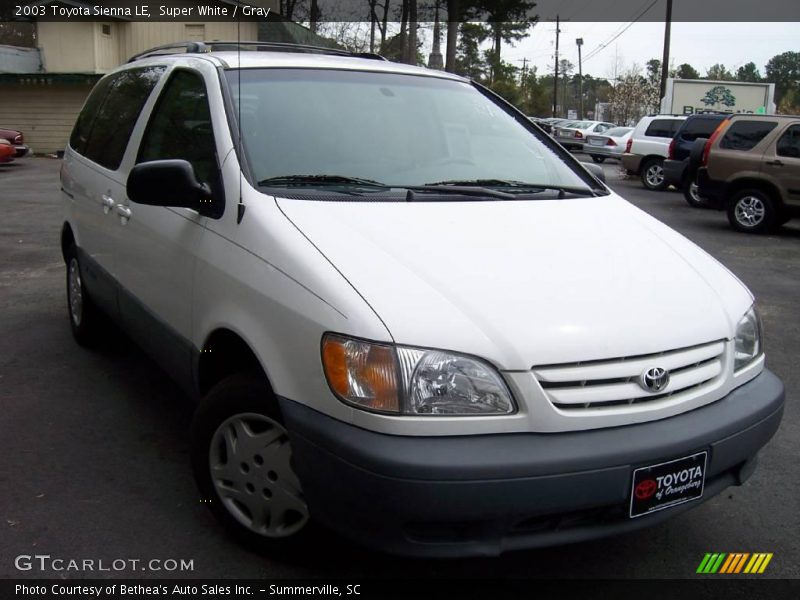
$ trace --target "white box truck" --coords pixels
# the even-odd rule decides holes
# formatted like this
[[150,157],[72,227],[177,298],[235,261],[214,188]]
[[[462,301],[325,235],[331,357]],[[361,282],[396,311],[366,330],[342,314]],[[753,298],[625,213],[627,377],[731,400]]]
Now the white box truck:
[[748,83],[731,81],[693,80],[669,78],[667,82],[665,93],[661,106],[661,114],[691,115],[712,112],[774,114],[776,109],[774,101],[775,83]]

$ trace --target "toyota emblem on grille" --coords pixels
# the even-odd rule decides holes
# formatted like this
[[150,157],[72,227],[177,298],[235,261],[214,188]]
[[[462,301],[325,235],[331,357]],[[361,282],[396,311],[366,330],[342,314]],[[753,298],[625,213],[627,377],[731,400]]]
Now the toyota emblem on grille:
[[640,384],[645,390],[653,392],[658,392],[664,389],[669,384],[669,371],[659,367],[655,367],[645,371],[641,377]]

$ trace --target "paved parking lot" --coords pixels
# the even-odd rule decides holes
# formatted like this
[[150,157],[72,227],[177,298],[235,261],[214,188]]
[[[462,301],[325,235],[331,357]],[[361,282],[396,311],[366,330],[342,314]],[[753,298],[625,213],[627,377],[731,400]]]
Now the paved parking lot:
[[[0,577],[42,576],[15,570],[13,558],[21,554],[46,554],[67,559],[193,559],[194,571],[181,575],[207,577],[559,577],[691,577],[705,552],[775,552],[766,577],[800,577],[800,480],[796,461],[800,447],[800,411],[797,406],[800,372],[800,222],[791,222],[774,235],[759,237],[733,233],[722,213],[688,208],[681,194],[645,192],[638,180],[621,180],[615,164],[605,164],[609,184],[633,203],[684,234],[728,266],[758,297],[764,322],[769,367],[785,380],[788,404],[780,431],[762,453],[760,466],[749,482],[657,527],[611,539],[538,551],[513,553],[500,558],[462,561],[418,561],[387,557],[326,538],[302,560],[279,561],[248,553],[228,540],[197,497],[188,462],[188,428],[193,408],[158,367],[122,338],[98,353],[81,349],[72,341],[66,314],[59,236],[58,160],[36,158],[0,166],[0,413]],[[181,573],[124,571],[98,574],[105,576],[161,576]]]

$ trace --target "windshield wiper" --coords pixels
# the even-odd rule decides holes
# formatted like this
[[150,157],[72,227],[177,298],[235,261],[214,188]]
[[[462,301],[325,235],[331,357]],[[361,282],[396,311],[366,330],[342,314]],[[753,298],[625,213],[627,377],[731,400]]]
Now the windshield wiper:
[[473,180],[452,180],[430,183],[429,186],[462,187],[467,186],[492,186],[505,188],[513,190],[516,194],[525,193],[539,193],[545,190],[554,190],[559,192],[558,199],[564,199],[567,193],[583,196],[596,196],[595,192],[589,188],[573,186],[564,186],[549,184],[530,183],[513,180],[491,179],[477,179]]
[[453,185],[438,185],[404,186],[387,185],[374,180],[336,175],[320,175],[291,175],[271,177],[258,182],[258,186],[311,186],[318,185],[333,186],[340,185],[368,187],[387,189],[395,188],[407,190],[406,201],[413,201],[418,198],[415,192],[434,192],[458,195],[489,197],[505,199],[515,199],[513,195],[505,192],[474,185],[463,186]]
[[288,175],[272,177],[258,181],[258,186],[291,186],[295,185],[300,186],[323,185],[355,185],[373,187],[388,188],[389,186],[374,180],[336,175],[316,174],[318,175]]

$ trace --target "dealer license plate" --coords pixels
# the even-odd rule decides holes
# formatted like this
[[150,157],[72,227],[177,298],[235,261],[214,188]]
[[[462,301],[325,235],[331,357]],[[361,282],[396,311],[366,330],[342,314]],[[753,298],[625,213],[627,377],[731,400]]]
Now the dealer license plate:
[[634,518],[701,498],[703,494],[707,460],[707,450],[693,455],[662,463],[636,469],[633,473],[629,517]]

